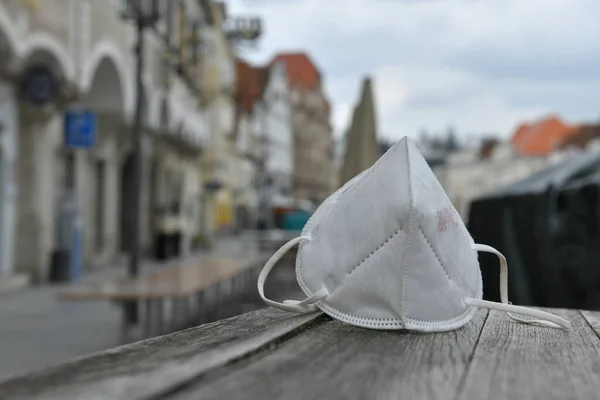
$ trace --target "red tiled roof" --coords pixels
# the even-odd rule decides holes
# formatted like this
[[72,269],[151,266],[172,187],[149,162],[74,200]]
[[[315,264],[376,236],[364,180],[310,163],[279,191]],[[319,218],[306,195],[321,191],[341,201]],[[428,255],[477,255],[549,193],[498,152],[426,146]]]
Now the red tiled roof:
[[517,129],[512,138],[512,142],[513,144],[516,142],[520,141],[529,129],[532,126],[526,123],[522,123]]
[[298,88],[304,90],[308,90],[312,89],[320,83],[320,73],[307,54],[303,53],[278,53],[269,64],[270,66],[276,62],[281,61],[285,63],[287,76],[290,87]]
[[532,124],[524,124],[519,127],[513,136],[511,141],[518,153],[523,155],[540,156],[549,154],[565,140],[578,131],[579,127],[566,124],[556,117],[552,116]]
[[246,62],[240,59],[236,59],[236,84],[235,95],[236,105],[239,110],[247,112],[251,112],[254,104],[260,97],[262,95],[261,80],[258,70]]
[[260,92],[260,98],[263,95],[267,85],[269,78],[270,72],[270,68],[267,66],[263,67],[254,67],[257,78],[258,83]]

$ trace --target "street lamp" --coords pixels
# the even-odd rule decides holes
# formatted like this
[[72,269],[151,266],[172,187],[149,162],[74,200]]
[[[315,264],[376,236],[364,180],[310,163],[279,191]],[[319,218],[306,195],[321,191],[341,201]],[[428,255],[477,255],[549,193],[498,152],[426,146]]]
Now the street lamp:
[[132,132],[133,144],[133,193],[130,199],[132,216],[130,255],[129,275],[133,277],[137,276],[139,272],[140,244],[140,217],[141,201],[142,133],[143,113],[145,106],[143,97],[144,89],[142,79],[142,75],[144,67],[144,35],[146,28],[153,26],[160,17],[160,0],[124,0],[122,3],[121,16],[124,20],[133,22],[136,26],[137,30],[135,50],[136,66],[136,101],[135,118]]
[[122,0],[121,5],[121,17],[125,20],[133,21],[137,23],[141,22],[146,27],[150,26],[156,23],[160,17],[160,0]]
[[[122,0],[121,16],[124,20],[133,22],[136,26],[136,43],[135,47],[136,69],[136,101],[135,118],[132,132],[133,144],[133,189],[131,198],[129,198],[132,215],[131,233],[129,268],[129,275],[134,278],[139,274],[140,248],[140,223],[142,179],[141,175],[142,165],[142,119],[145,106],[143,97],[144,91],[142,76],[144,65],[144,35],[146,28],[153,26],[160,18],[159,0]],[[126,320],[134,325],[138,320],[138,308],[136,302],[130,302],[124,311]]]

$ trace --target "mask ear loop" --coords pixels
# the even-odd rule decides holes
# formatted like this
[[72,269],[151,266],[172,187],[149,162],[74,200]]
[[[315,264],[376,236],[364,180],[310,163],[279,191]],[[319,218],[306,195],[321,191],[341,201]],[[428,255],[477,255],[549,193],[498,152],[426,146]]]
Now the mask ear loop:
[[[475,244],[471,247],[477,251],[487,252],[494,254],[499,258],[500,264],[500,291],[501,303],[494,302],[472,298],[465,298],[466,303],[473,306],[493,309],[506,312],[510,318],[516,321],[527,324],[538,324],[558,328],[570,328],[571,323],[568,320],[546,312],[525,307],[512,305],[508,300],[508,291],[507,287],[508,275],[507,261],[503,254],[494,248],[490,246],[479,244]],[[525,315],[538,319],[525,319],[515,315],[512,313]]]
[[292,300],[286,300],[282,303],[277,302],[266,298],[264,294],[264,285],[267,277],[271,270],[284,254],[296,245],[303,240],[310,240],[310,237],[305,236],[301,236],[291,240],[282,246],[279,250],[274,253],[264,266],[259,275],[257,284],[259,293],[263,301],[268,305],[285,311],[303,313],[318,311],[318,309],[315,304],[316,303],[329,295],[329,293],[325,287],[316,292],[304,300],[300,301]]

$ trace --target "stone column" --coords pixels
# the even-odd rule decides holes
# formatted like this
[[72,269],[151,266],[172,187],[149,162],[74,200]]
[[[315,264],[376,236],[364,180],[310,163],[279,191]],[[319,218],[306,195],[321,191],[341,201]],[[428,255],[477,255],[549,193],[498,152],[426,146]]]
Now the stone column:
[[118,147],[116,141],[112,141],[112,148],[107,157],[106,172],[106,206],[105,213],[106,217],[105,228],[105,246],[110,258],[115,258],[120,251],[119,246],[119,204],[120,160]]
[[152,226],[151,209],[152,195],[151,191],[152,185],[151,178],[153,147],[152,139],[146,131],[142,146],[142,185],[141,192],[142,200],[140,206],[140,243],[142,254],[147,256],[152,247]]
[[15,247],[16,268],[18,272],[26,273],[36,280],[46,279],[50,260],[50,253],[54,245],[56,200],[57,144],[62,126],[60,115],[54,112],[45,114],[31,110],[25,105],[21,103],[20,108],[19,156],[17,178],[17,223]]
[[[102,266],[114,260],[118,252],[118,204],[119,181],[118,176],[120,172],[119,165],[120,161],[117,140],[117,133],[121,124],[119,116],[108,113],[97,113],[96,118],[97,125],[96,140],[93,148],[89,150],[81,150],[83,155],[82,168],[81,196],[85,196],[84,212],[85,224],[85,259],[94,266]],[[103,198],[98,197],[97,189],[98,185],[97,166],[98,162],[102,162],[104,166],[103,183]],[[97,221],[98,206],[102,206],[102,231],[98,232]],[[101,235],[102,248],[97,248],[97,235]]]

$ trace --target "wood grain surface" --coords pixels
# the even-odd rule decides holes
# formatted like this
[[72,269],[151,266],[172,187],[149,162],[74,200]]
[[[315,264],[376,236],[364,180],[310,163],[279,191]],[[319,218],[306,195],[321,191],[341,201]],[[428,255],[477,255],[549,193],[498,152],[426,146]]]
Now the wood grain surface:
[[584,318],[592,328],[593,329],[594,329],[596,333],[600,336],[600,312],[581,310],[580,311],[580,312]]
[[462,328],[451,332],[430,334],[401,331],[377,331],[359,328],[337,321],[328,321],[272,350],[255,356],[217,372],[212,378],[208,377],[197,386],[184,391],[174,398],[215,399],[421,399],[447,399],[449,394],[456,393],[476,344],[487,313],[479,311],[473,321]]
[[572,321],[572,329],[566,330],[527,325],[511,321],[504,312],[480,310],[469,324],[458,330],[442,333],[417,333],[402,331],[381,331],[358,328],[332,319],[319,313],[301,315],[267,309],[123,347],[40,371],[10,379],[0,384],[0,399],[26,398],[57,399],[365,399],[600,399],[600,340],[597,332],[600,320],[600,313],[574,310],[551,310]]
[[0,384],[0,399],[80,399],[84,400],[103,399],[143,399],[171,391],[179,385],[210,370],[256,351],[300,330],[310,328],[310,323],[323,318],[319,313],[299,315],[271,309],[266,309],[224,320],[107,351],[61,365],[11,379]]
[[578,311],[556,310],[549,310],[570,320],[573,328],[568,330],[522,324],[512,320],[503,312],[491,311],[482,333],[466,378],[464,386],[458,398],[469,399],[481,398],[500,399],[598,399],[600,395],[600,342],[598,337]]

